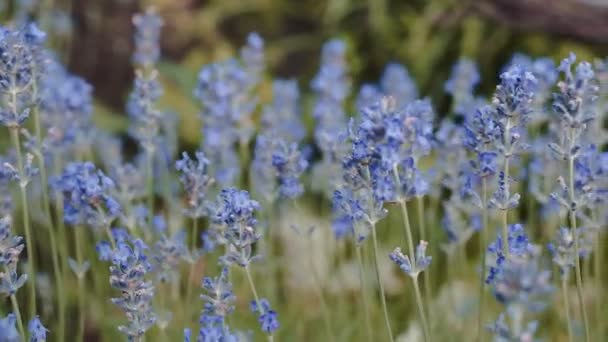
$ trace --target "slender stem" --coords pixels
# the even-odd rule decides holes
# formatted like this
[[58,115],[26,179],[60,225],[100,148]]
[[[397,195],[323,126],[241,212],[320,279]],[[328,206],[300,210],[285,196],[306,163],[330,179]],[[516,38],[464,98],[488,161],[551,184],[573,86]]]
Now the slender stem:
[[64,291],[63,278],[62,274],[60,270],[57,243],[55,233],[52,229],[52,227],[49,227],[49,235],[51,244],[52,254],[52,260],[54,271],[57,292],[59,313],[59,318],[57,335],[59,341],[64,341],[65,305],[65,298]]
[[600,227],[598,227],[597,234],[595,241],[594,269],[595,289],[597,296],[595,307],[596,323],[596,336],[602,336],[602,328],[604,320],[601,315],[601,309],[603,306],[602,278],[602,272],[601,259],[604,255],[602,246],[604,245],[601,240],[602,236]]
[[566,277],[562,277],[562,291],[564,299],[565,308],[567,323],[567,329],[569,338],[569,342],[573,342],[574,340],[573,336],[572,323],[570,315],[570,309],[568,293],[567,286],[567,279]]
[[[77,274],[78,288],[78,296],[79,316],[77,334],[77,341],[83,341],[84,335],[85,311],[85,297],[86,293],[84,289],[84,274]],[[82,234],[81,230],[85,228],[80,226],[74,228],[75,232],[76,258],[77,257],[78,265],[82,265],[83,261],[83,256],[81,247],[82,241]]]
[[[510,118],[507,118],[503,140],[505,152],[504,169],[503,168],[504,178],[504,186],[505,198],[508,200],[510,196],[509,181],[510,168],[509,168],[511,148],[510,145],[510,128],[511,123]],[[505,207],[504,210],[501,210],[502,234],[503,243],[502,244],[503,252],[505,256],[509,256],[510,252],[508,242],[508,211]]]
[[400,200],[399,202],[401,207],[404,229],[409,249],[409,252],[411,260],[414,260],[413,257],[415,249],[414,248],[413,240],[411,231],[411,227],[410,225],[408,212],[405,200]]
[[198,220],[197,218],[193,218],[192,227],[192,233],[191,250],[195,250],[197,246],[198,232]]
[[[309,254],[310,257],[308,258],[315,289],[317,290],[317,294],[319,298],[325,327],[327,331],[328,337],[330,341],[336,341],[336,340],[327,303],[325,296],[323,292],[323,287],[320,280],[315,268],[312,257],[312,254]],[[312,239],[313,238],[309,237],[310,249],[308,250],[312,250]]]
[[481,267],[479,294],[478,326],[478,341],[483,341],[483,335],[485,330],[483,322],[484,318],[485,300],[485,284],[486,262],[487,238],[488,221],[487,204],[487,181],[486,177],[482,177],[482,216],[483,224],[479,236]]
[[[420,239],[429,242],[432,246],[432,241],[429,239],[427,239],[427,235],[425,214],[424,197],[417,197],[417,206],[419,230]],[[432,311],[431,302],[432,294],[431,290],[430,267],[423,272],[424,282],[424,291],[426,302],[426,306],[428,310],[429,321],[432,322]]]
[[425,341],[430,342],[431,338],[430,337],[430,332],[429,327],[424,310],[424,306],[418,282],[417,276],[412,277],[415,290],[415,295],[419,313],[420,318],[424,333]]
[[363,259],[361,253],[361,246],[357,244],[355,248],[359,270],[359,276],[363,305],[364,318],[367,338],[369,341],[373,341],[372,336],[372,328],[370,314],[370,308],[367,288],[365,278]]
[[[155,212],[154,207],[155,192],[154,189],[154,152],[151,148],[148,152],[147,165],[147,187],[148,195],[147,199],[148,213],[148,223],[151,228]],[[145,229],[144,232],[149,232],[151,229]]]
[[[409,249],[409,253],[412,257],[414,252],[414,247],[408,213],[406,205],[405,199],[399,199],[400,204],[403,218],[403,223],[404,232]],[[393,172],[398,188],[402,187],[401,186],[401,181],[396,164],[393,168]]]
[[[36,143],[36,156],[38,160],[38,165],[40,174],[41,188],[42,205],[49,224],[49,234],[52,252],[52,261],[57,292],[57,296],[59,312],[59,319],[57,333],[57,337],[60,341],[64,340],[65,306],[65,298],[62,271],[60,267],[57,240],[55,236],[55,227],[51,213],[51,204],[47,186],[48,180],[45,160],[42,151],[42,132],[40,120],[40,113],[39,108],[36,104],[32,110]],[[35,77],[32,85],[33,93],[33,98],[37,98],[38,91],[36,77]]]
[[[264,309],[261,304],[259,297],[250,272],[249,267],[247,264],[244,268],[248,281],[256,302],[256,306],[260,311],[260,315],[264,314],[263,309],[264,311]],[[271,342],[273,341],[273,335],[269,333],[268,337],[268,341]]]
[[569,158],[569,192],[571,208],[570,207],[569,214],[570,222],[574,237],[575,257],[575,267],[577,291],[577,295],[580,305],[581,314],[583,318],[585,333],[585,340],[588,341],[590,340],[587,312],[583,294],[583,284],[581,272],[579,245],[579,239],[577,231],[576,208],[576,204],[574,196],[574,157]]
[[20,181],[19,186],[23,216],[23,222],[26,240],[28,255],[28,282],[30,293],[30,315],[35,315],[36,311],[36,278],[35,255],[35,250],[31,234],[29,212],[29,206],[27,196],[27,185],[21,148],[19,136],[19,127],[10,127],[9,129],[12,141],[17,155],[18,169]]
[[375,223],[371,222],[370,221],[371,227],[374,253],[373,254],[374,260],[377,279],[379,285],[380,291],[381,300],[384,316],[384,318],[390,342],[394,341],[393,335],[392,331],[388,312],[387,308],[386,297],[383,283],[381,278],[379,265],[378,258],[378,247],[376,231]]
[[[55,197],[55,208],[56,223],[60,246],[58,251],[60,260],[61,269],[65,271],[61,272],[62,284],[65,282],[65,277],[66,275],[68,254],[67,241],[67,235],[64,222],[63,211],[63,201],[62,194],[57,193]],[[66,296],[62,285],[62,289],[60,291],[63,297],[63,304],[60,308],[59,319],[59,329],[58,334],[60,342],[65,335],[65,327],[66,305]],[[61,173],[61,157],[57,156],[53,162],[56,174]]]
[[[194,276],[196,265],[197,260],[193,258],[190,268],[188,276],[187,286],[186,287],[186,291],[185,304],[188,304],[190,300],[192,291],[192,284],[194,281]],[[196,257],[195,251],[196,247],[196,237],[198,229],[198,220],[195,218],[193,218],[192,223],[192,229],[193,235],[191,245],[192,256]]]
[[17,300],[15,295],[13,293],[10,297],[14,313],[15,313],[18,325],[19,332],[22,337],[22,340],[25,340],[25,331],[21,314]]

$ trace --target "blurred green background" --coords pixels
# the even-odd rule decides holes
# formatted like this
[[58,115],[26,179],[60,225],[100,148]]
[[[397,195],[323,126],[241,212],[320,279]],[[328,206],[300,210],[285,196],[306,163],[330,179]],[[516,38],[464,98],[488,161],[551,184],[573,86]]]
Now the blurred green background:
[[443,94],[443,82],[447,79],[453,62],[462,55],[478,61],[482,75],[481,92],[488,95],[494,89],[498,73],[515,51],[535,56],[549,56],[559,60],[572,50],[587,60],[608,53],[608,35],[601,34],[608,29],[608,5],[601,1],[555,0],[483,0],[477,1],[441,0],[194,0],[9,0],[3,7],[3,16],[26,15],[39,20],[52,35],[52,42],[72,71],[84,77],[94,85],[98,108],[96,118],[100,124],[111,130],[123,130],[126,126],[123,108],[133,77],[130,59],[132,44],[132,14],[148,6],[155,6],[165,21],[162,40],[163,58],[160,68],[165,84],[164,105],[181,115],[181,136],[185,145],[194,147],[199,140],[196,105],[191,96],[197,73],[204,64],[231,56],[244,40],[249,31],[258,31],[266,41],[268,70],[265,89],[269,98],[271,77],[298,78],[306,100],[309,81],[318,68],[320,47],[328,38],[339,37],[345,39],[350,49],[350,70],[356,87],[363,82],[377,81],[386,62],[397,61],[407,66],[424,96],[431,96],[440,116],[449,108],[448,98]]

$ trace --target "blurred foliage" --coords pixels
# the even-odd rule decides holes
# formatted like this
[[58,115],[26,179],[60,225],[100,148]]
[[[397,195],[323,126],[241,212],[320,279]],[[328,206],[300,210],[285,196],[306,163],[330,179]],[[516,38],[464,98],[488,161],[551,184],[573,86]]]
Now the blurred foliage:
[[[265,38],[268,68],[265,93],[270,98],[270,77],[299,78],[306,104],[311,100],[307,98],[308,83],[318,68],[320,49],[324,41],[334,37],[344,38],[349,44],[351,73],[355,86],[365,82],[376,82],[387,62],[396,61],[406,65],[417,82],[423,96],[431,96],[440,115],[449,109],[449,100],[443,93],[443,82],[447,79],[453,62],[461,56],[473,57],[479,64],[482,75],[481,92],[490,94],[495,85],[499,71],[516,51],[536,56],[550,56],[557,60],[573,50],[585,60],[608,53],[607,46],[594,45],[539,32],[522,32],[487,19],[476,13],[470,0],[302,0],[139,0],[39,0],[40,6],[31,5],[30,16],[38,18],[49,31],[63,34],[52,41],[58,50],[69,48],[72,52],[64,55],[73,70],[87,78],[98,90],[100,108],[95,115],[103,125],[113,129],[125,129],[126,121],[114,117],[125,111],[118,105],[124,103],[131,85],[131,77],[107,78],[113,70],[128,70],[130,62],[131,49],[125,45],[132,31],[106,34],[130,27],[129,17],[140,8],[155,6],[165,20],[162,42],[164,59],[160,68],[165,85],[164,105],[181,116],[180,131],[184,144],[195,145],[199,139],[198,106],[192,96],[197,74],[203,64],[228,58],[236,54],[247,33],[258,31]],[[67,34],[58,29],[67,26],[58,24],[57,14],[44,17],[44,13],[69,12],[72,32]],[[2,16],[6,19],[16,11],[15,0],[3,5]],[[94,41],[87,49],[98,49],[85,52],[71,41],[81,42]],[[105,58],[108,48],[113,49],[113,58]],[[95,62],[83,61],[78,56],[83,55]],[[37,2],[19,0],[20,4]],[[351,96],[356,96],[356,87]]]

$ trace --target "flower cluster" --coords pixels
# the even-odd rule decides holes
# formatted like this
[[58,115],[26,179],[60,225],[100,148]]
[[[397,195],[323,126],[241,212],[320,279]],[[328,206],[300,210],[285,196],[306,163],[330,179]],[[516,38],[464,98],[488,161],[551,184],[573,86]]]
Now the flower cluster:
[[424,241],[420,241],[420,242],[416,249],[414,262],[410,262],[410,256],[404,255],[399,247],[395,248],[395,249],[389,256],[392,261],[396,263],[403,272],[411,277],[416,278],[419,274],[425,270],[430,266],[432,258],[431,256],[426,256],[426,250],[428,242]]
[[192,160],[186,152],[183,152],[182,159],[177,161],[175,165],[176,170],[180,173],[180,180],[187,195],[187,204],[185,211],[188,216],[195,218],[199,218],[205,215],[207,210],[206,205],[206,199],[209,191],[214,181],[208,174],[209,161],[202,152],[195,152],[196,160]]
[[450,77],[444,86],[444,91],[453,96],[453,102],[452,106],[455,113],[465,116],[471,112],[476,104],[474,93],[474,89],[480,81],[480,76],[476,62],[466,58],[462,58],[454,64]]
[[2,267],[2,271],[0,271],[0,293],[10,296],[15,294],[18,289],[23,286],[27,279],[27,275],[23,274],[19,276],[17,268],[19,257],[24,248],[22,241],[22,237],[13,235],[11,231],[11,218],[7,216],[0,218],[0,264]]
[[[48,156],[51,157],[71,151],[84,151],[91,146],[94,136],[94,127],[92,121],[92,87],[82,78],[72,75],[57,61],[52,60],[47,67],[47,71],[41,80],[41,101],[40,106],[42,123],[47,131],[46,137],[43,143],[48,152]],[[62,158],[66,159],[70,157],[63,154]]]
[[278,315],[276,311],[272,310],[268,300],[262,297],[257,303],[254,299],[251,303],[251,311],[258,315],[258,321],[263,331],[268,334],[271,334],[278,330],[280,326],[278,319]]
[[156,317],[152,309],[152,300],[154,296],[154,287],[151,282],[145,279],[146,274],[151,271],[151,265],[145,253],[147,246],[140,239],[135,239],[130,242],[124,241],[119,241],[111,256],[112,267],[110,265],[110,285],[121,292],[121,297],[112,298],[112,303],[120,307],[125,313],[129,322],[127,325],[119,326],[118,330],[131,339],[141,338],[148,329],[154,325]]
[[212,206],[209,218],[213,223],[219,226],[222,232],[222,236],[228,244],[228,249],[226,253],[222,258],[222,262],[226,265],[230,265],[235,264],[241,267],[246,267],[252,262],[261,257],[253,254],[253,245],[261,238],[261,234],[257,226],[257,221],[255,218],[255,212],[260,208],[258,202],[251,199],[247,191],[234,188],[228,188],[221,191],[216,201]]
[[275,198],[285,198],[290,199],[297,198],[303,193],[304,189],[299,179],[306,169],[309,164],[298,148],[297,143],[288,143],[284,140],[275,138],[269,135],[259,135],[256,140],[255,157],[251,165],[252,173],[256,180],[254,187],[269,203],[273,202]]
[[121,208],[117,200],[113,198],[110,194],[114,187],[114,182],[109,178],[91,162],[75,162],[67,164],[62,174],[54,183],[55,189],[63,193],[64,199],[64,219],[66,223],[74,225],[87,225],[94,228],[100,228],[109,227],[112,221],[119,216],[121,212]]
[[0,124],[10,128],[19,128],[29,116],[30,112],[29,102],[37,100],[32,90],[33,84],[40,77],[43,61],[41,48],[46,38],[46,34],[39,30],[35,23],[31,23],[20,29],[16,30],[0,26],[0,92],[7,105],[0,107]]
[[297,81],[295,80],[284,80],[278,79],[273,82],[273,99],[271,103],[265,106],[263,112],[261,120],[262,130],[273,137],[278,137],[290,142],[299,142],[305,138],[307,132],[301,121],[299,103],[300,94]]

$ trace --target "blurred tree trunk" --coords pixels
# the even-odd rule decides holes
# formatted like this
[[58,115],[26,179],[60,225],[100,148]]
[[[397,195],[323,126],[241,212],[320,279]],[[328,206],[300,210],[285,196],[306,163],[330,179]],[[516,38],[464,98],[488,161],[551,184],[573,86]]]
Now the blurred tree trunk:
[[70,45],[69,62],[70,70],[86,79],[95,86],[95,97],[114,108],[123,108],[124,100],[130,86],[133,75],[131,62],[132,38],[133,28],[131,18],[138,8],[138,1],[114,0],[71,0],[71,15],[73,22],[73,40]]
[[483,15],[513,27],[523,30],[536,30],[564,36],[592,43],[608,43],[608,2],[604,0],[477,0],[470,3],[475,10]]

